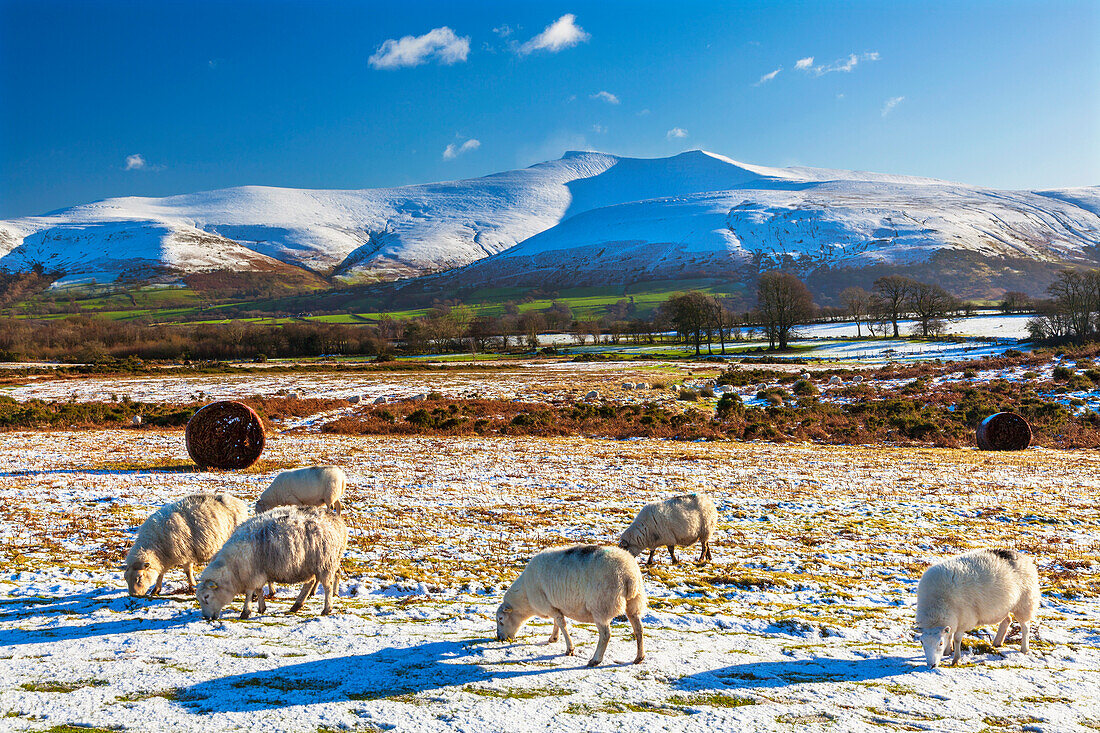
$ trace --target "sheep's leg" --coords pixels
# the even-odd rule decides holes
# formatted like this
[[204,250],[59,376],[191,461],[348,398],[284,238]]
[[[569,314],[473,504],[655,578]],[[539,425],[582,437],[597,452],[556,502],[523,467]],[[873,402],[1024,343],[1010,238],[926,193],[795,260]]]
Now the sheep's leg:
[[275,585],[273,582],[269,582],[267,585],[268,590],[266,595],[270,598],[274,598],[276,593]]
[[699,559],[697,560],[697,564],[702,564],[707,558],[709,550],[708,549],[708,543],[705,539],[701,541],[701,551]]
[[194,571],[193,564],[189,563],[185,565],[185,569],[188,585],[187,587],[188,593],[195,593],[194,576]]
[[557,611],[554,617],[554,630],[552,633],[552,641],[556,641],[557,635],[557,630],[560,628],[566,644],[566,655],[573,656],[575,648],[569,633],[564,615],[561,611]]
[[1020,620],[1021,634],[1021,652],[1025,654],[1029,652],[1029,639],[1030,621]]
[[679,561],[676,556],[675,551],[675,545],[668,545],[668,550],[671,557],[672,563],[675,565],[679,564]]
[[953,638],[953,656],[951,664],[952,666],[956,666],[961,661],[962,642],[963,634],[961,631],[957,631]]
[[163,580],[166,571],[162,570],[158,576],[157,580],[154,587],[152,591],[152,595],[159,595],[161,592]]
[[713,562],[711,545],[708,538],[706,545],[706,560],[709,562]]
[[559,637],[559,625],[556,616],[553,620],[553,628],[550,636],[546,643],[547,645],[551,644],[556,643]]
[[[336,581],[336,574],[334,573],[328,577],[327,582],[323,583],[324,595],[324,606],[321,615],[330,615],[332,610],[333,587]],[[316,585],[316,577],[314,583],[314,588]]]
[[263,590],[263,585],[262,582],[255,592],[257,599],[257,605],[258,611],[262,614],[266,612],[266,603]]
[[649,566],[653,565],[656,548],[651,548],[648,560],[646,564]]
[[994,647],[1000,647],[1003,643],[1009,631],[1011,623],[1011,616],[1006,616],[1001,622],[992,643]]
[[589,668],[597,666],[602,662],[610,637],[610,626],[606,623],[597,623],[597,627],[599,632],[599,641],[594,656],[588,663]]
[[639,614],[635,611],[634,613],[628,613],[627,617],[632,627],[637,646],[637,654],[633,664],[640,664],[644,659],[644,647],[642,626]]
[[251,604],[253,592],[251,589],[245,591],[242,611],[239,618],[242,619],[248,619],[251,615]]
[[306,581],[303,586],[299,595],[289,610],[290,614],[299,611],[303,606],[308,596],[312,593],[316,586],[316,577]]

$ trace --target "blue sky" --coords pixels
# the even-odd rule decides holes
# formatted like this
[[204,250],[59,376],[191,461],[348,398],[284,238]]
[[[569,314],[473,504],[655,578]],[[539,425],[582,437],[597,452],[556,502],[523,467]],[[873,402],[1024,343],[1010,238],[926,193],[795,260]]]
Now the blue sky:
[[470,177],[531,164],[577,148],[653,158],[701,147],[750,163],[848,168],[931,176],[1006,189],[1100,184],[1100,2],[1022,2],[481,2],[77,2],[0,0],[0,217],[30,215],[111,196],[170,194],[247,184],[327,188],[363,188]]

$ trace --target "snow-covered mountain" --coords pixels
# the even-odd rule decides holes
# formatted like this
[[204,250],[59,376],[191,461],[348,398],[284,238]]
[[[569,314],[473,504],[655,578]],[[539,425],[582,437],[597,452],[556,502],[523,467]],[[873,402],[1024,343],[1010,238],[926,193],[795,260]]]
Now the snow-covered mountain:
[[132,197],[106,200],[44,215],[0,222],[0,267],[15,271],[39,264],[68,273],[68,279],[95,277],[101,282],[119,277],[218,269],[277,269],[292,266],[352,279],[393,279],[470,265],[452,275],[464,283],[554,284],[612,282],[731,274],[780,264],[807,272],[818,268],[916,264],[942,252],[963,251],[980,258],[1058,263],[1096,260],[1100,247],[1100,187],[1011,193],[922,178],[814,168],[772,168],[743,164],[715,154],[693,150],[667,159],[635,159],[581,151],[525,169],[455,182],[355,191],[302,190],[251,186],[156,199]]

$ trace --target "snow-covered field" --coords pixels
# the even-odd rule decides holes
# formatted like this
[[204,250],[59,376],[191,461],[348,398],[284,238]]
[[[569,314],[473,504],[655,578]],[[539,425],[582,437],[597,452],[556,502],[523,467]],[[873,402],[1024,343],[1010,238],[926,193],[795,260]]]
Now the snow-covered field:
[[[263,462],[243,473],[202,473],[188,466],[181,430],[4,433],[0,465],[0,706],[5,730],[61,730],[67,724],[139,730],[796,730],[827,730],[1070,731],[1100,727],[1100,453],[1034,449],[1014,455],[958,450],[566,439],[368,438],[299,433],[271,435]],[[320,618],[317,597],[297,616],[285,613],[294,589],[284,588],[265,615],[203,623],[193,599],[181,593],[151,600],[125,597],[119,564],[139,523],[156,506],[194,491],[229,490],[250,502],[279,469],[328,461],[346,466],[350,480],[346,517],[352,530],[341,598],[333,617]],[[596,636],[591,626],[576,625],[577,658],[543,644],[550,626],[530,623],[515,644],[493,641],[493,613],[505,586],[539,547],[573,541],[612,542],[644,501],[700,488],[714,494],[721,515],[713,566],[667,565],[667,556],[645,574],[651,609],[644,619],[648,659],[636,667],[627,624],[615,623],[605,666],[586,669]],[[928,671],[911,636],[915,583],[925,564],[938,557],[978,546],[1015,547],[1036,557],[1044,588],[1037,643],[1026,657],[1012,641],[998,654],[975,635],[961,666]],[[179,591],[184,578],[177,570],[165,585]]]

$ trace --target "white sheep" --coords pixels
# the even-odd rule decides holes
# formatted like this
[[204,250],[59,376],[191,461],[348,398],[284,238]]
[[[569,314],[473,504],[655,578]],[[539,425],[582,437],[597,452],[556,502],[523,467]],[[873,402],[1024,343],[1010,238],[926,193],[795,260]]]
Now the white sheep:
[[555,623],[547,644],[556,643],[560,631],[564,637],[567,655],[574,654],[574,646],[566,625],[566,617],[582,622],[595,623],[599,633],[597,648],[587,666],[594,667],[602,662],[610,637],[610,621],[624,613],[633,628],[637,646],[635,664],[644,661],[644,650],[641,616],[646,612],[646,596],[640,570],[634,558],[619,548],[594,545],[575,545],[546,550],[533,557],[507,591],[497,611],[497,640],[510,640],[529,618],[536,616],[552,619]]
[[339,513],[343,510],[340,500],[344,493],[347,481],[345,472],[337,466],[316,466],[285,471],[277,475],[268,488],[261,494],[256,503],[255,508],[257,515],[278,506],[296,505],[315,506],[325,506]]
[[155,595],[160,593],[164,576],[169,569],[182,566],[186,573],[189,593],[194,591],[194,564],[207,562],[222,546],[237,526],[248,518],[248,508],[244,502],[228,494],[193,494],[157,509],[139,528],[135,542],[124,563],[124,574],[130,596],[142,596],[150,592]]
[[200,576],[196,594],[205,620],[216,620],[224,607],[238,594],[245,594],[241,619],[251,616],[250,604],[253,594],[257,595],[259,612],[264,613],[266,606],[261,589],[269,582],[291,584],[304,583],[301,592],[289,611],[297,612],[319,583],[324,587],[325,601],[322,615],[328,615],[331,611],[341,560],[346,550],[348,530],[341,516],[323,507],[285,506],[251,517],[237,528]]
[[646,565],[652,565],[656,548],[666,546],[674,564],[679,562],[675,553],[675,546],[687,547],[697,542],[701,542],[701,552],[698,562],[712,560],[710,538],[717,528],[717,511],[711,498],[707,494],[697,493],[674,497],[663,501],[650,503],[643,507],[632,523],[621,535],[619,546],[634,556],[647,549],[651,551]]
[[983,625],[1000,623],[992,645],[999,648],[1008,632],[1013,615],[1021,626],[1021,651],[1027,654],[1030,624],[1038,609],[1040,598],[1037,569],[1031,559],[1013,550],[997,549],[980,549],[952,557],[928,568],[920,578],[917,591],[916,622],[921,631],[920,637],[926,659],[930,667],[936,667],[953,640],[953,666],[961,659],[961,643],[964,633]]

